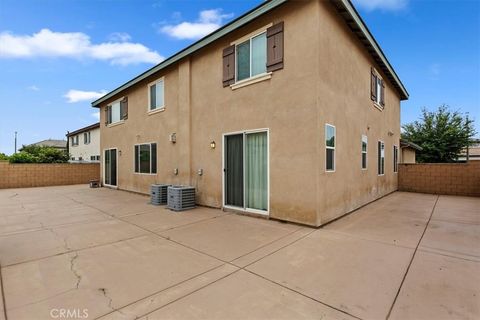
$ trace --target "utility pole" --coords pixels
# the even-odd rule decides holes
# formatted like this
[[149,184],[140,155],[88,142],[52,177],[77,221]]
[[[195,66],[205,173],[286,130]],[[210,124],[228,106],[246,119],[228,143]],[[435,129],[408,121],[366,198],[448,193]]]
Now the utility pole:
[[17,131],[15,131],[15,149],[14,153],[17,153]]

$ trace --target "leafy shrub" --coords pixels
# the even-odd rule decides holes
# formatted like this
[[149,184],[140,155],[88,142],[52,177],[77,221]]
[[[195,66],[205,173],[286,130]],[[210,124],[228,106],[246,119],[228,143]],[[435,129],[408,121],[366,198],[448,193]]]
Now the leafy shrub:
[[11,163],[36,163],[38,162],[36,157],[33,155],[29,153],[22,151],[17,153],[16,153],[9,157],[10,164]]
[[2,153],[0,153],[0,160],[9,160],[9,158],[6,154]]
[[41,146],[23,146],[19,152],[9,157],[10,163],[66,163],[69,159],[69,155],[65,151],[56,149],[51,147]]

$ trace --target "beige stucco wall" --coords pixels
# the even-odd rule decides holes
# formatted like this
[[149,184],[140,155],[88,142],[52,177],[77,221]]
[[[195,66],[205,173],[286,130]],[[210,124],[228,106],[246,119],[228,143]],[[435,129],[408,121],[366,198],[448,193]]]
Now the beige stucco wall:
[[416,163],[416,152],[414,149],[407,147],[403,147],[401,153],[401,163]]
[[[381,111],[374,107],[370,98],[370,68],[373,62],[328,2],[290,2],[199,51],[190,57],[135,86],[113,99],[129,95],[129,118],[125,123],[109,128],[105,128],[103,107],[101,114],[101,149],[114,146],[120,150],[118,188],[147,193],[152,182],[190,184],[197,187],[197,200],[199,204],[216,207],[222,207],[222,134],[239,131],[264,128],[269,129],[270,217],[313,225],[319,225],[392,191],[397,189],[397,175],[393,173],[393,144],[398,144],[400,129],[400,112],[398,96],[387,81],[385,110]],[[285,22],[285,69],[274,72],[271,79],[234,90],[222,87],[222,49],[237,39],[268,24],[281,21]],[[133,157],[134,143],[158,142],[158,175],[141,175],[133,173]],[[147,83],[165,75],[165,111],[147,116]],[[334,124],[337,130],[336,171],[325,173],[324,123]],[[385,141],[385,176],[377,176],[376,145],[378,139]],[[361,171],[361,134],[368,134],[368,170]],[[169,134],[176,132],[177,144],[169,143]],[[210,149],[210,141],[216,141],[216,149]],[[197,169],[203,169],[203,176],[197,175]],[[174,168],[180,169],[177,177],[173,173]]]
[[86,144],[84,142],[84,132],[78,134],[79,138],[79,144],[74,147],[71,142],[71,137],[69,137],[69,152],[71,157],[75,157],[75,162],[78,162],[79,157],[83,157],[82,158],[84,162],[91,162],[91,156],[95,156],[100,155],[100,128],[94,128],[96,129],[89,130],[91,134],[90,139],[90,143]]

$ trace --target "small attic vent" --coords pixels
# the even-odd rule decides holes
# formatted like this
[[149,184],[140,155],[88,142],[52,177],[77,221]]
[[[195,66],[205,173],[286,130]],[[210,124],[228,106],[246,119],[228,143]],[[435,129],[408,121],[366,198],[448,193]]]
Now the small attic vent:
[[171,185],[161,184],[152,184],[151,187],[151,204],[156,205],[163,205],[167,204],[168,187]]
[[168,186],[168,194],[167,207],[172,210],[177,211],[181,211],[190,209],[195,207],[195,188],[188,186]]

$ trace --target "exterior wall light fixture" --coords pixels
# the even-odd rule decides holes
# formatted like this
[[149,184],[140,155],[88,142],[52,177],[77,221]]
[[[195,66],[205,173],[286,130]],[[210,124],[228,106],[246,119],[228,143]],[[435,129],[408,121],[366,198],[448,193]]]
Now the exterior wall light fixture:
[[216,144],[215,141],[211,141],[210,144],[211,149],[215,149],[216,148]]

